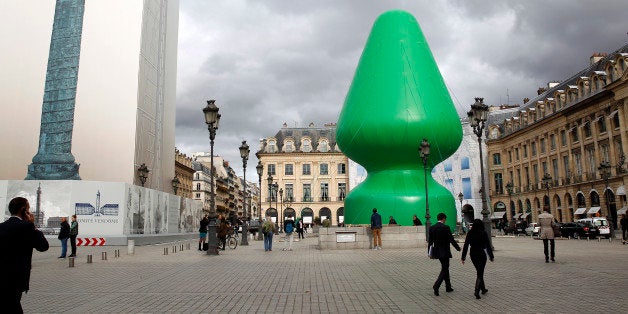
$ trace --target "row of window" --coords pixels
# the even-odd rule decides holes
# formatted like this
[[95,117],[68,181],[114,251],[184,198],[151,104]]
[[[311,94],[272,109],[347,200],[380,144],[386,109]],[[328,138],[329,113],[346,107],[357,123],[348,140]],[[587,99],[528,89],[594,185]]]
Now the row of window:
[[[329,165],[325,163],[321,163],[319,166],[319,171],[320,175],[329,175]],[[284,175],[294,175],[294,164],[284,164]],[[311,175],[311,164],[302,164],[302,175]],[[270,175],[276,175],[276,164],[268,164],[267,169],[267,173]],[[337,169],[337,174],[346,174],[346,165],[343,163],[339,163]]]
[[[284,140],[282,151],[287,153],[291,153],[296,151],[296,146],[294,140],[290,138]],[[310,152],[314,151],[311,140],[306,137],[301,138],[300,151],[303,152]],[[317,144],[316,151],[321,152],[328,152],[332,150],[327,139],[322,137]],[[268,139],[265,151],[268,153],[277,153],[278,151],[277,143],[275,139]],[[337,147],[335,150],[337,151]]]
[[[331,201],[329,194],[329,183],[320,183],[319,197],[317,198],[313,197],[312,190],[312,185],[309,183],[304,183],[302,187],[302,191],[303,195],[300,195],[300,198],[295,198],[294,191],[294,187],[292,183],[285,183],[285,190],[280,189],[279,191],[277,189],[270,187],[269,194],[270,195],[269,200],[272,201],[277,201],[277,192],[283,191],[283,200],[291,202],[298,201],[306,202],[323,201]],[[345,183],[338,183],[338,201],[343,201],[346,196],[347,188]]]
[[[471,199],[472,197],[472,191],[471,178],[467,177],[466,178],[462,178],[462,192],[465,200],[466,199]],[[446,178],[445,183],[446,188],[450,190],[455,195],[457,195],[456,191],[454,190],[453,179],[447,179]]]
[[[468,157],[462,157],[460,162],[460,166],[461,170],[465,170],[470,168],[470,158]],[[452,171],[452,164],[451,160],[447,159],[443,164],[444,170],[445,172],[449,172]]]

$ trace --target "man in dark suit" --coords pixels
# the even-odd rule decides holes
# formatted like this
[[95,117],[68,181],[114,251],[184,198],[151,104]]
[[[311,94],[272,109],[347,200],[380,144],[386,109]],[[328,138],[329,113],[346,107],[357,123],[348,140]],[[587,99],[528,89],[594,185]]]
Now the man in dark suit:
[[35,228],[33,215],[29,210],[30,208],[28,200],[22,197],[16,197],[9,202],[9,210],[11,217],[6,221],[0,224],[0,269],[3,273],[0,283],[0,303],[4,311],[8,313],[22,313],[21,300],[22,292],[27,292],[29,289],[29,283],[31,267],[32,253],[33,248],[41,252],[48,250],[49,245],[42,232]]
[[[449,269],[449,261],[452,256],[450,249],[450,244],[454,246],[458,252],[460,251],[460,247],[454,239],[450,229],[445,223],[447,216],[443,213],[438,213],[437,218],[438,222],[429,228],[429,233],[428,254],[430,254],[430,258],[439,259],[441,266],[441,271],[436,281],[433,286],[434,294],[438,297],[440,285],[445,281],[446,287],[446,292],[452,292],[453,290],[450,280]],[[429,251],[431,247],[431,255]]]

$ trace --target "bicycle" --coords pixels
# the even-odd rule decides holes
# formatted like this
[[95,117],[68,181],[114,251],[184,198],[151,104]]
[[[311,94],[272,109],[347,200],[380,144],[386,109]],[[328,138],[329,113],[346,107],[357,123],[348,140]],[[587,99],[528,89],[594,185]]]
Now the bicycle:
[[228,234],[226,240],[226,246],[227,246],[231,249],[236,249],[238,244],[238,240],[236,235],[234,235],[236,234],[232,232]]

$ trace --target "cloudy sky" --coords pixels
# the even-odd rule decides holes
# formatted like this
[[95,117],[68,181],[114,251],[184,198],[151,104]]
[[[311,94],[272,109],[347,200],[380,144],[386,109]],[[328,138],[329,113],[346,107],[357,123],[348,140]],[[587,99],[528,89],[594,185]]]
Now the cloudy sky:
[[215,153],[229,161],[238,175],[243,174],[238,149],[243,139],[249,143],[252,152],[247,167],[247,179],[256,180],[254,153],[259,149],[259,139],[274,135],[284,122],[291,126],[306,126],[311,122],[318,126],[331,122],[336,122],[363,48],[374,21],[381,13],[395,9],[406,10],[415,16],[422,29],[459,113],[467,112],[475,96],[484,97],[487,104],[520,103],[522,98],[535,96],[537,88],[551,81],[564,80],[588,65],[589,58],[593,52],[612,52],[628,42],[628,3],[624,0],[577,1],[573,0],[478,1],[414,1],[332,0],[274,1],[235,0],[207,1],[182,0],[180,4],[178,67],[176,146],[186,154],[209,150],[209,140],[201,110],[209,99],[215,99],[222,117],[215,144]]

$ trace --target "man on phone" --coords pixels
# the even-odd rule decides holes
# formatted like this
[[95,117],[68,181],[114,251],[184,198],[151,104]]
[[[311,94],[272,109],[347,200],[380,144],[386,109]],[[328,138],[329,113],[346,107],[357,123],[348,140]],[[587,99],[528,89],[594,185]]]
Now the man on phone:
[[0,281],[0,304],[2,304],[3,309],[10,313],[22,313],[21,300],[22,292],[27,292],[29,289],[29,283],[31,267],[32,253],[33,248],[41,252],[48,250],[49,245],[42,232],[35,228],[33,214],[29,212],[30,206],[28,200],[22,197],[16,197],[11,200],[9,204],[9,210],[11,217],[6,221],[0,224],[0,265],[2,273]]

